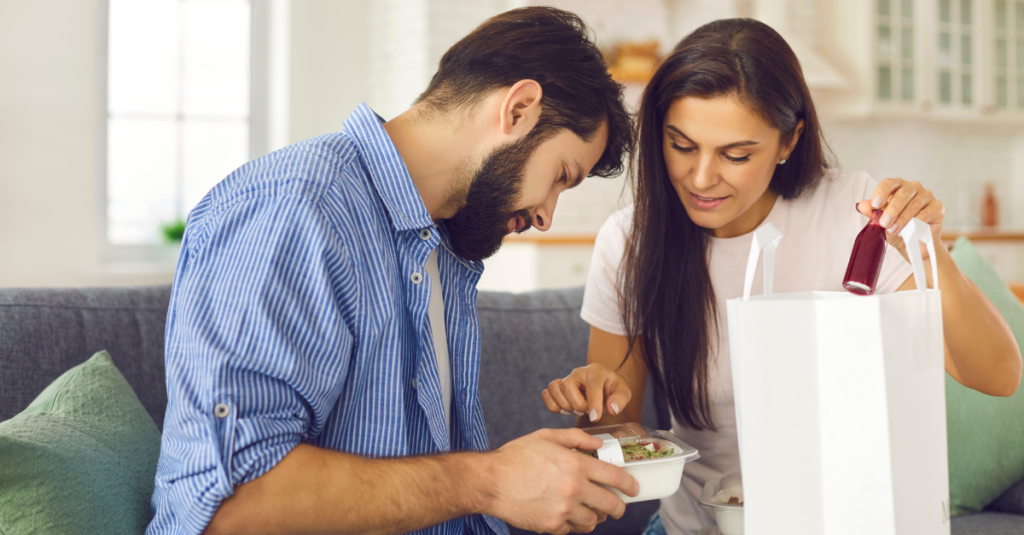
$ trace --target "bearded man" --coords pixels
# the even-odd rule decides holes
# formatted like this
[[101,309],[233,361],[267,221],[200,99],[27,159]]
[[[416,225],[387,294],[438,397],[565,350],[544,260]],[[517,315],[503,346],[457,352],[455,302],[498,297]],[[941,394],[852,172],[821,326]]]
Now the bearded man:
[[591,175],[618,175],[632,138],[620,86],[611,79],[584,23],[573,14],[550,8],[523,8],[490,19],[446,52],[427,90],[410,110],[386,123],[364,104],[351,114],[342,131],[301,142],[245,164],[212,189],[190,214],[174,282],[166,338],[168,403],[148,534],[245,533],[507,533],[506,521],[523,528],[560,533],[589,530],[608,515],[621,517],[625,504],[601,484],[635,495],[638,485],[622,469],[570,450],[598,448],[602,442],[578,430],[542,430],[489,452],[477,387],[480,348],[475,296],[483,259],[495,253],[508,233],[550,228],[558,196]]

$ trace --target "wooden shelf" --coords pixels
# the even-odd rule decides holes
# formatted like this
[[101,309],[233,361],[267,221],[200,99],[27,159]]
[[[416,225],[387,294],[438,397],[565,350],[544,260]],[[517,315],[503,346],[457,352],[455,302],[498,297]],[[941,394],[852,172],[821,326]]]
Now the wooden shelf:
[[548,234],[544,233],[527,231],[525,234],[512,234],[505,238],[505,244],[528,244],[540,246],[590,246],[594,245],[596,239],[596,235],[590,234]]
[[944,230],[942,233],[942,240],[946,242],[953,242],[961,236],[965,236],[970,240],[976,242],[982,242],[986,241],[995,242],[1024,242],[1024,230],[1010,230],[1009,229],[980,229],[960,231],[950,230]]
[[[527,233],[507,236],[505,242],[511,244],[528,244],[540,246],[586,246],[594,244],[597,235],[589,234],[551,234],[527,231]],[[943,242],[953,242],[961,236],[965,236],[970,240],[976,242],[1024,242],[1024,230],[988,229],[976,229],[963,231],[951,230],[943,230],[942,237]]]

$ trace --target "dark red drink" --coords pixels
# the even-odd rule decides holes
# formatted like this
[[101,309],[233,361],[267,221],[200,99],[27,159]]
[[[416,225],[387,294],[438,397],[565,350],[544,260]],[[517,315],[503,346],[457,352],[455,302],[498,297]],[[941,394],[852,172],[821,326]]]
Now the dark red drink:
[[886,249],[886,231],[879,223],[884,211],[879,209],[874,209],[870,220],[866,227],[861,231],[856,239],[843,283],[844,288],[857,295],[870,295],[874,293]]

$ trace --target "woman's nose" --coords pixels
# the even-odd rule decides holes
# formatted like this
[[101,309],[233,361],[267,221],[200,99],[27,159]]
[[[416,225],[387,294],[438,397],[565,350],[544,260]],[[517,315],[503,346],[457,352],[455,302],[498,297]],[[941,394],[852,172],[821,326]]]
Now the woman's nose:
[[705,190],[713,186],[717,183],[717,171],[711,159],[702,159],[698,165],[694,178],[693,183],[696,188],[701,190]]

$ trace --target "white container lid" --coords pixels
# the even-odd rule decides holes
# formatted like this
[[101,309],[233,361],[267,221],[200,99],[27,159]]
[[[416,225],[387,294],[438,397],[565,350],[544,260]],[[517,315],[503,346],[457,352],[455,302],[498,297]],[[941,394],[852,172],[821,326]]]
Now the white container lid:
[[645,465],[658,464],[666,462],[689,462],[700,457],[697,450],[683,442],[673,434],[667,431],[654,430],[635,422],[622,424],[585,428],[583,430],[592,435],[605,435],[606,442],[608,435],[617,440],[620,445],[628,445],[646,441],[657,440],[667,442],[678,451],[668,456],[649,459],[641,459],[627,462],[631,465]]

